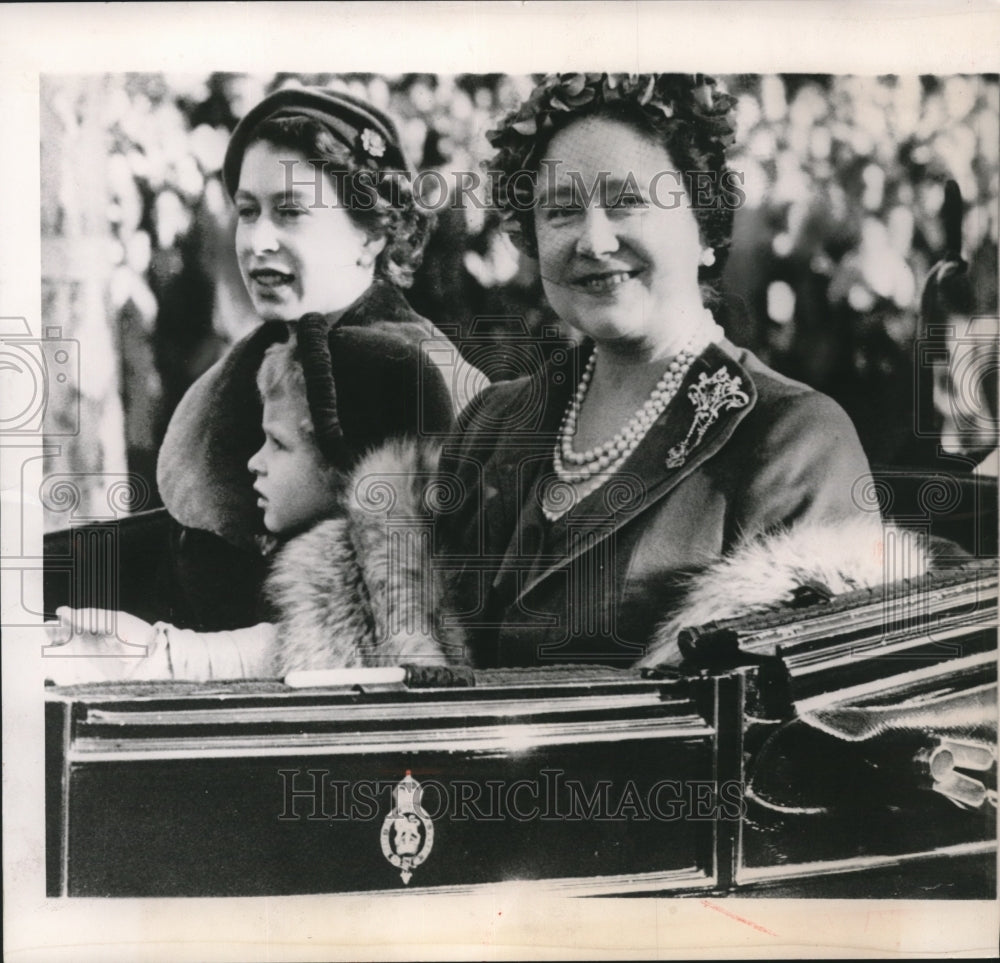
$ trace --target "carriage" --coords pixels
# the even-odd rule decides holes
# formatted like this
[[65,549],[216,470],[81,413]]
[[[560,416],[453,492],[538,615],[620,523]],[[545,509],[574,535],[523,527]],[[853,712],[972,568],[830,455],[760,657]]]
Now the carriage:
[[[46,689],[47,892],[54,896],[233,896],[326,893],[464,893],[513,884],[564,895],[738,895],[908,898],[994,898],[996,890],[996,690],[997,572],[995,558],[968,556],[929,574],[834,598],[804,591],[793,604],[743,619],[687,628],[680,637],[685,660],[680,669],[646,670],[579,665],[524,669],[372,669],[287,681],[105,683]],[[121,573],[114,585],[121,608],[149,606],[138,585],[169,585],[161,571],[172,529],[161,511],[52,534],[46,542],[46,609],[109,585],[81,571]],[[975,539],[992,538],[990,516],[973,505]]]

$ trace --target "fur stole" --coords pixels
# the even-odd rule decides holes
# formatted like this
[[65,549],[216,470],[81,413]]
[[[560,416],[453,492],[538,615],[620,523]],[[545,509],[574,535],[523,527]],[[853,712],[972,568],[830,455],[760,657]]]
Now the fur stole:
[[730,553],[711,562],[687,578],[681,603],[656,630],[649,649],[638,665],[646,667],[676,664],[682,661],[676,638],[682,628],[743,616],[792,602],[795,590],[805,586],[816,587],[831,596],[923,575],[930,569],[931,550],[924,538],[916,533],[862,518],[832,526],[828,523],[805,522],[780,531],[747,539]]
[[365,456],[353,471],[342,497],[344,516],[318,522],[313,528],[289,540],[277,553],[264,590],[279,616],[271,664],[278,678],[293,670],[404,664],[444,664],[464,661],[464,642],[460,629],[442,627],[442,614],[447,610],[445,579],[432,565],[432,513],[428,504],[439,455],[438,448],[411,440],[393,440]]
[[[289,336],[286,322],[264,322],[237,343],[189,388],[172,415],[157,460],[157,480],[160,496],[171,517],[184,527],[213,532],[237,547],[252,549],[258,537],[265,535],[253,490],[246,482],[248,460],[264,441],[261,429],[262,406],[255,380],[267,347]],[[430,352],[448,386],[453,389],[453,405],[456,416],[469,401],[471,392],[483,386],[482,373],[464,361],[444,335],[427,320],[414,312],[400,291],[390,282],[376,281],[340,319],[336,328],[372,328],[397,335],[412,344],[440,343],[442,350]]]

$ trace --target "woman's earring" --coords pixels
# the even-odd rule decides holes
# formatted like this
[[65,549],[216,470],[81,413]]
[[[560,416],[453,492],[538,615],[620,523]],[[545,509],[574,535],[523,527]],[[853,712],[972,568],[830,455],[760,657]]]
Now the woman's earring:
[[707,247],[702,250],[699,264],[704,267],[710,267],[714,265],[716,261],[715,250],[711,247]]

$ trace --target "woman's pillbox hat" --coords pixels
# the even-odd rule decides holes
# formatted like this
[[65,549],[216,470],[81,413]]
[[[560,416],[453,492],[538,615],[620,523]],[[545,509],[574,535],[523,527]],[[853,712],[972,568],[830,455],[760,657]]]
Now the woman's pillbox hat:
[[266,121],[279,118],[308,117],[319,123],[360,163],[379,169],[405,171],[410,170],[400,145],[399,135],[392,120],[380,110],[352,95],[320,87],[287,87],[270,94],[253,107],[239,122],[231,135],[225,156],[222,171],[224,184],[232,199],[238,187],[243,157],[258,127]]

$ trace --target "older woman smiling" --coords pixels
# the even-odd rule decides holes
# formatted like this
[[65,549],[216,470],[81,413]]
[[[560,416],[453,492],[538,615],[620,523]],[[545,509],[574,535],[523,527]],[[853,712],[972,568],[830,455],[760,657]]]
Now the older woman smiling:
[[491,136],[499,172],[495,198],[523,250],[537,258],[546,296],[556,313],[584,339],[536,375],[489,388],[468,409],[442,467],[459,482],[462,504],[441,518],[444,541],[455,555],[467,621],[475,633],[474,656],[483,665],[529,665],[573,661],[619,664],[672,657],[662,646],[650,649],[656,624],[678,604],[680,574],[734,549],[743,539],[792,525],[855,522],[878,538],[852,494],[870,480],[867,463],[850,420],[831,399],[779,375],[727,340],[706,303],[725,256],[738,184],[724,166],[732,101],[703,76],[582,74],[550,77]]

